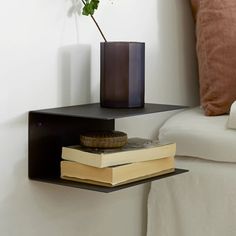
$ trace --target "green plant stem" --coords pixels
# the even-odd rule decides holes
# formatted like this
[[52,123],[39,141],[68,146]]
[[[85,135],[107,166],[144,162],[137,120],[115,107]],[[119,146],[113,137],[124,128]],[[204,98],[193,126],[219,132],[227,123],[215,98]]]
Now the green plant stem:
[[[106,38],[103,33],[99,25],[96,20],[93,16],[93,15],[90,14],[90,16],[94,22],[99,31],[105,42],[107,42]],[[84,5],[86,4],[84,0],[81,0]]]

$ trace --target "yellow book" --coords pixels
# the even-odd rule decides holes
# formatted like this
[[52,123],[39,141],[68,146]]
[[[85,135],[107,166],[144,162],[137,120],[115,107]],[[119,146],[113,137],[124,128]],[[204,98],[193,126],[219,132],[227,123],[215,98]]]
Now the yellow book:
[[121,184],[159,175],[161,174],[173,172],[175,167],[174,157],[168,157],[164,158],[148,161],[134,163],[115,166],[111,167],[101,168],[94,167],[71,161],[61,161],[61,178],[66,179],[82,182],[94,183],[96,184],[108,186],[115,186]]
[[161,143],[155,140],[155,141],[139,138],[128,138],[128,144],[121,148],[111,149],[99,149],[89,148],[83,147],[79,145],[71,146],[62,148],[62,159],[72,161],[78,162],[83,164],[96,167],[101,168],[129,163],[139,162],[152,160],[159,159],[167,157],[174,156],[176,152],[176,143]]

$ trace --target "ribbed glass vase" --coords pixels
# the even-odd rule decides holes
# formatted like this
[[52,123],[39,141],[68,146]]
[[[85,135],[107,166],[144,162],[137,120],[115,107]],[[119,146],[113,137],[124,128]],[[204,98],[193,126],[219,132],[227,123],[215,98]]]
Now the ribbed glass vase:
[[116,108],[136,108],[145,106],[144,105],[145,73],[145,43],[139,42],[104,42],[100,44],[100,89],[100,100],[101,106],[105,107]]

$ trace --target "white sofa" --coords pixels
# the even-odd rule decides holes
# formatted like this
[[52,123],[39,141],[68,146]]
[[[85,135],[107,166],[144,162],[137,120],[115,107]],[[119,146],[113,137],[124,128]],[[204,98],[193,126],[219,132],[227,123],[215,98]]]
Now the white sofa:
[[197,107],[192,109],[188,109],[177,114],[169,119],[161,128],[159,138],[163,140],[175,141],[177,144],[177,155],[176,157],[177,167],[188,169],[188,173],[159,181],[153,182],[151,188],[148,201],[148,225],[147,236],[220,236],[224,235],[228,236],[232,236],[236,235],[236,171],[236,130],[231,130],[226,128],[228,116],[206,117],[200,107]]

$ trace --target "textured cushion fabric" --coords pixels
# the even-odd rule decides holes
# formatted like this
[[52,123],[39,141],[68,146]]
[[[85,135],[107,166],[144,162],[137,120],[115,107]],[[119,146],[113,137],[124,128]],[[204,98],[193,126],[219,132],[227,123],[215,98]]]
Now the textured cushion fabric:
[[159,137],[161,141],[169,141],[176,142],[177,146],[177,155],[185,156],[198,157],[204,159],[222,162],[236,162],[236,131],[231,129],[227,129],[226,125],[228,119],[228,115],[216,116],[213,117],[205,116],[202,109],[199,107],[195,107],[197,108],[188,109],[173,116],[161,127]]
[[199,70],[200,92],[201,104],[204,110],[205,115],[221,115],[229,112],[231,104],[236,100],[236,0],[191,0],[194,14],[195,14],[196,24],[197,51]]
[[152,184],[148,199],[148,219],[147,236],[236,236],[236,226],[235,222],[236,216],[236,188],[235,184],[236,180],[236,163],[221,163],[193,158],[177,157],[177,167],[191,170],[187,173],[178,176],[151,182]]

